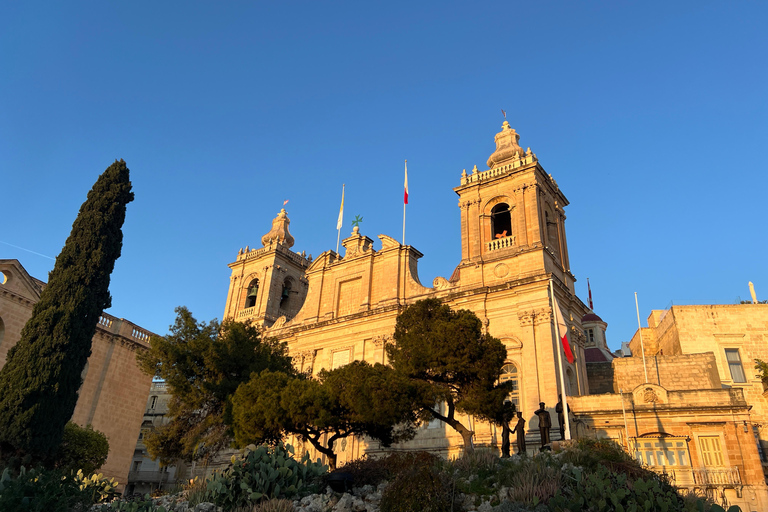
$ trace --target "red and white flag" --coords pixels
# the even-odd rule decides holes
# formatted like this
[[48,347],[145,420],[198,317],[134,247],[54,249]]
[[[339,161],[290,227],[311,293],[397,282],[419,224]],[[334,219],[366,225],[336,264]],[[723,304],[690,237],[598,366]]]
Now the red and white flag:
[[408,204],[409,191],[408,188],[407,164],[407,159],[405,162],[405,170],[404,191],[404,204]]
[[572,364],[574,361],[574,356],[567,338],[568,330],[565,320],[559,305],[553,294],[553,303],[558,329],[566,359]]

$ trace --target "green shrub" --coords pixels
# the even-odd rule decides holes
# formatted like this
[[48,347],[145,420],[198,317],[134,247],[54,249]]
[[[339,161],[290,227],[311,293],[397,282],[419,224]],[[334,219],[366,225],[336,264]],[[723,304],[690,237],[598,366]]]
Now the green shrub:
[[103,505],[97,510],[100,512],[170,512],[165,507],[154,504],[149,495],[147,493],[143,499],[135,500],[122,500]]
[[451,478],[445,473],[433,465],[417,465],[408,470],[402,471],[386,488],[382,494],[380,505],[380,512],[447,512],[460,509],[456,500],[456,491]]
[[8,511],[21,512],[25,511],[44,512],[68,512],[72,510],[86,510],[94,503],[95,485],[85,484],[82,479],[78,480],[76,475],[64,475],[61,471],[33,469],[27,470],[22,466],[17,476],[12,476],[9,469],[5,468],[0,478],[0,511]]
[[101,432],[93,429],[91,424],[84,428],[71,421],[66,424],[63,435],[62,442],[57,451],[55,458],[54,467],[67,473],[82,470],[85,475],[92,474],[104,464],[108,456],[109,446],[107,436]]
[[585,510],[592,512],[607,512],[611,511],[630,512],[650,511],[669,512],[684,510],[683,499],[672,489],[667,487],[659,478],[638,479],[629,484],[627,474],[614,472],[603,466],[599,466],[595,472],[589,473],[576,469],[571,470],[572,484],[556,492],[547,504],[551,512],[575,512]]
[[547,503],[562,486],[562,472],[560,468],[549,463],[553,462],[550,457],[542,456],[523,461],[519,470],[511,474],[509,480],[503,483],[508,487],[508,496],[511,501],[522,503],[527,506],[534,507],[541,503]]
[[333,472],[345,472],[351,474],[354,479],[354,486],[359,487],[366,485],[376,486],[385,481],[392,481],[400,474],[413,468],[422,466],[431,467],[443,461],[439,456],[423,451],[415,452],[394,452],[379,458],[370,457],[366,455],[358,459],[346,463]]
[[231,466],[219,473],[214,473],[207,483],[207,498],[226,510],[271,499],[292,497],[308,487],[311,483],[327,471],[327,466],[311,462],[307,452],[299,462],[293,458],[293,447],[281,444],[273,447],[249,445],[239,457],[233,455]]

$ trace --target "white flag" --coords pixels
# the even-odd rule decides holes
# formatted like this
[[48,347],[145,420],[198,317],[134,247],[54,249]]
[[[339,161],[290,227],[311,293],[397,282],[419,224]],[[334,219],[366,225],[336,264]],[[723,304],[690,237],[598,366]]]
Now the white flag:
[[342,197],[341,203],[337,224],[337,230],[340,230],[342,226],[343,222],[343,218],[344,198],[344,186],[343,184]]

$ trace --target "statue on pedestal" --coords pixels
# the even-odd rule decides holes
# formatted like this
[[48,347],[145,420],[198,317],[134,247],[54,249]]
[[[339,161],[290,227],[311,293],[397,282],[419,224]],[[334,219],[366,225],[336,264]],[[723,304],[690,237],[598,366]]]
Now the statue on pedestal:
[[549,432],[552,426],[551,417],[550,413],[546,410],[545,403],[541,401],[540,408],[534,413],[539,419],[539,427],[541,439],[541,445],[542,447],[550,443],[550,439]]

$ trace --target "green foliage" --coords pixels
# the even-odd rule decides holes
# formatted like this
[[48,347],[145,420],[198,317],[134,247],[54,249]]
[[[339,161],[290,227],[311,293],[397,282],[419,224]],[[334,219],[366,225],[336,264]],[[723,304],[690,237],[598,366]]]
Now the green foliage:
[[71,421],[66,424],[61,444],[58,449],[54,464],[55,468],[67,472],[80,470],[85,474],[91,474],[100,468],[106,461],[109,450],[109,445],[107,437],[104,433],[93,429],[91,425],[83,428]]
[[[498,380],[506,357],[506,349],[500,340],[482,332],[482,324],[475,314],[467,310],[453,311],[435,298],[419,301],[404,309],[398,317],[394,335],[395,343],[387,345],[386,350],[392,365],[398,373],[423,385],[422,392],[425,400],[431,399],[428,406],[421,408],[427,419],[436,418],[445,422],[462,435],[466,449],[471,449],[471,432],[455,418],[456,411],[494,422],[500,417],[504,400],[512,390],[509,382],[499,384]],[[446,415],[439,414],[433,405],[440,401],[447,403]]]
[[18,343],[8,352],[7,361],[0,371],[0,448],[7,453],[19,451],[34,454],[42,461],[53,455],[61,440],[65,426],[74,411],[85,365],[90,354],[92,340],[101,313],[112,304],[108,288],[111,274],[122,247],[122,228],[128,203],[133,200],[128,168],[122,160],[110,166],[97,180],[81,207],[65,245],[57,258],[48,283],[34,307],[31,318],[23,328]]
[[226,510],[271,499],[292,497],[304,490],[328,470],[326,465],[311,462],[307,453],[299,462],[293,458],[293,448],[289,445],[279,444],[273,447],[261,446],[248,446],[239,457],[233,456],[231,466],[219,473],[215,473],[208,481],[207,494],[209,499]]
[[164,507],[156,505],[147,493],[143,499],[126,501],[122,500],[113,502],[109,504],[102,505],[98,508],[98,512],[171,512]]
[[597,471],[602,465],[618,473],[626,475],[631,482],[637,479],[659,479],[665,490],[672,490],[672,486],[657,474],[643,467],[614,441],[607,439],[583,438],[560,445],[566,448],[560,455],[560,461],[580,467],[589,472]]
[[450,476],[433,465],[418,464],[399,473],[383,492],[380,507],[381,512],[449,512],[458,509],[456,489]]
[[233,410],[235,441],[241,446],[250,443],[269,443],[281,439],[285,433],[298,435],[302,440],[308,441],[319,451],[328,457],[329,465],[334,469],[336,457],[333,448],[335,442],[351,435],[367,435],[387,446],[394,442],[412,438],[415,433],[414,423],[421,395],[418,388],[389,368],[380,364],[372,365],[360,360],[333,370],[321,372],[317,379],[302,375],[265,371],[239,387],[233,399]]
[[652,511],[667,512],[682,510],[684,506],[683,500],[674,490],[665,485],[656,477],[648,480],[640,479],[630,482],[626,474],[613,472],[601,465],[595,472],[587,473],[577,469],[572,469],[570,477],[574,480],[571,484],[556,492],[547,504],[551,512],[573,512],[585,510],[593,512],[613,511],[624,512],[648,512]]
[[768,389],[768,362],[763,361],[759,359],[755,359],[755,364],[754,369],[758,372],[754,377],[760,378],[763,384],[764,389]]
[[209,323],[198,322],[186,308],[180,306],[176,311],[177,317],[167,336],[150,338],[150,351],[138,354],[137,359],[144,372],[164,379],[173,396],[169,406],[169,415],[173,418],[169,423],[150,432],[144,441],[152,457],[159,457],[164,464],[177,459],[188,461],[209,459],[232,442],[231,421],[231,398],[240,384],[248,381],[252,373],[270,370],[287,374],[294,373],[286,345],[272,338],[262,339],[260,329],[252,324],[228,321],[219,324],[215,319]]
[[348,462],[342,466],[338,470],[352,475],[355,487],[361,487],[367,485],[377,486],[384,481],[392,481],[400,474],[418,466],[432,467],[440,464],[442,458],[427,452],[417,451],[415,452],[394,452],[380,458],[375,458],[367,456]]
[[103,480],[100,475],[95,478],[84,477],[81,472],[75,475],[66,475],[60,471],[56,470],[33,469],[27,470],[21,466],[18,475],[13,476],[7,467],[0,476],[0,510],[4,511],[67,512],[74,510],[86,510],[99,500],[111,495],[116,485],[113,480],[107,481]]

